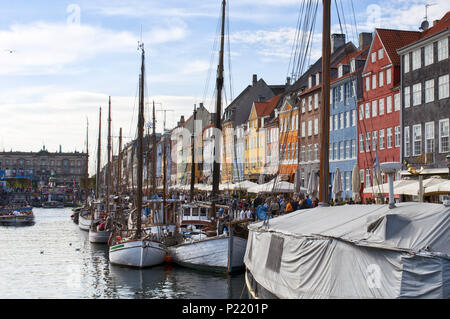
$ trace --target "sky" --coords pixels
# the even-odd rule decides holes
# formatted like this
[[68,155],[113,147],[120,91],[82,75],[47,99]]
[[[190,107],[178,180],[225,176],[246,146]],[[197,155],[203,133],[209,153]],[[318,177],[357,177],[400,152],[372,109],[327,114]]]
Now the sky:
[[[102,106],[102,144],[106,147],[108,96],[112,98],[112,120],[113,150],[117,151],[119,128],[123,128],[124,144],[136,136],[138,82],[141,62],[138,41],[145,43],[146,57],[146,122],[150,120],[150,106],[154,100],[157,111],[157,131],[161,133],[166,114],[166,128],[173,128],[181,116],[190,117],[195,104],[202,102],[214,113],[214,88],[217,66],[217,39],[221,5],[221,0],[121,0],[18,0],[12,1],[0,0],[0,149],[7,151],[39,151],[44,145],[48,151],[58,151],[60,144],[63,151],[84,151],[86,147],[86,127],[89,122],[89,150],[92,155],[97,153],[98,125],[98,111]],[[295,37],[298,14],[302,0],[229,0],[227,4],[227,33],[225,59],[225,107],[251,82],[253,73],[270,84],[284,84],[288,75],[293,41]],[[409,30],[417,30],[424,18],[426,1],[414,0],[383,1],[334,0],[332,4],[332,32],[341,33],[337,11],[340,15],[342,28],[348,40],[357,45],[357,33],[374,31],[375,27]],[[319,1],[317,18],[312,47],[308,62],[312,63],[320,56],[322,1]],[[432,0],[427,12],[429,21],[440,19],[450,8],[449,0]],[[91,162],[91,171],[95,171],[95,163]]]

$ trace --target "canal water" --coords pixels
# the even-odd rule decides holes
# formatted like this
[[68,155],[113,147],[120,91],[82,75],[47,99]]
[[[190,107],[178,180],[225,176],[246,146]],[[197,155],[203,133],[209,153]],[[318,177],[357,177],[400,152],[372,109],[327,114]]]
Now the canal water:
[[72,212],[71,208],[57,209],[49,209],[33,208],[36,223],[32,226],[12,227],[0,226],[0,298],[59,298],[69,299],[90,298],[101,298],[196,299],[200,298],[217,299],[244,299],[248,297],[243,274],[228,276],[202,272],[171,265],[159,266],[142,270],[131,269],[110,265],[108,261],[108,250],[106,245],[91,244],[88,239],[88,233],[81,230],[71,219]]

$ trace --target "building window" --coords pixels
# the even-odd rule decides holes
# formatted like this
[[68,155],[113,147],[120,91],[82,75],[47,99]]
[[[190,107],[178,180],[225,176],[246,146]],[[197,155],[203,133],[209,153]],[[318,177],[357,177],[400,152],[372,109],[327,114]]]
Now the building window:
[[371,61],[372,63],[376,62],[376,52],[372,52],[371,55]]
[[379,130],[379,149],[382,150],[384,149],[384,129],[380,129],[382,130]]
[[398,93],[394,95],[394,110],[396,111],[400,110],[400,104],[401,106],[400,99],[400,93]]
[[305,113],[306,111],[306,99],[302,99],[302,113]]
[[420,48],[414,51],[413,50],[412,57],[412,70],[416,70],[420,68],[421,66],[421,50]]
[[340,129],[343,129],[345,127],[344,114],[343,112],[339,114],[340,122]]
[[340,150],[339,159],[345,159],[344,146],[344,142],[339,142],[339,146]]
[[441,76],[438,78],[439,86],[439,91],[438,95],[439,99],[448,98],[449,96],[449,75],[447,74],[448,75]]
[[[392,96],[387,96],[386,99],[386,112],[387,114],[392,112]],[[381,105],[380,107],[380,113],[381,111]]]
[[356,80],[353,80],[352,83],[352,90],[351,95],[352,97],[356,97],[357,93],[356,95]]
[[365,106],[365,115],[366,119],[370,118],[370,103],[366,103]]
[[338,160],[339,159],[338,148],[338,143],[333,143],[334,152],[333,153],[333,158],[334,160]]
[[428,44],[430,45],[425,46],[424,51],[424,66],[427,66],[433,63],[433,44]]
[[366,79],[365,84],[365,90],[368,91],[370,90],[370,76],[366,76],[365,81]]
[[444,119],[439,121],[439,152],[441,153],[445,153],[449,151],[449,119]]
[[386,129],[387,141],[387,148],[392,148],[392,128],[388,128]]
[[376,117],[377,115],[377,100],[373,100],[375,101],[372,101],[372,117]]
[[305,137],[306,129],[305,125],[306,125],[305,121],[303,121],[301,125],[301,136],[304,137]]
[[377,131],[373,131],[372,134],[372,150],[376,150],[377,148]]
[[359,149],[360,153],[364,152],[364,139],[363,134],[360,134],[359,137]]
[[404,88],[404,107],[406,108],[410,107],[410,88],[409,86]]
[[364,118],[364,104],[361,104],[359,107],[359,120],[363,120]]
[[384,57],[384,53],[383,49],[379,49],[378,52],[378,60],[382,59]]
[[319,129],[318,118],[314,119],[314,135],[318,135]]
[[406,73],[410,71],[409,60],[409,53],[407,53],[406,55],[405,53],[404,60],[404,73]]
[[365,177],[366,183],[366,187],[372,186],[371,185],[371,176],[370,169],[366,169],[366,179]]
[[413,126],[413,156],[417,156],[421,154],[422,137],[421,133],[421,124],[419,124]]
[[434,121],[430,122],[425,123],[425,153],[434,153],[434,125]]
[[308,111],[311,111],[312,109],[312,96],[311,94],[308,98]]
[[314,109],[318,109],[319,105],[319,97],[318,93],[315,93],[314,96]]
[[404,129],[404,139],[405,137],[404,143],[405,141],[404,146],[405,144],[404,155],[405,157],[409,157],[410,155],[410,127],[408,126],[407,125]]
[[311,161],[312,159],[312,145],[310,145],[312,144],[308,145],[308,161]]
[[413,106],[415,106],[421,104],[421,83],[418,83],[413,85]]
[[356,126],[356,109],[355,109],[353,110],[352,111],[352,126]]
[[314,160],[318,160],[319,158],[318,144],[316,144],[318,143],[314,144]]
[[345,118],[346,126],[345,126],[346,128],[350,127],[351,118],[350,117],[350,112],[345,112]]
[[356,158],[357,154],[356,145],[356,140],[352,140],[352,158]]
[[396,126],[395,129],[394,133],[395,135],[395,147],[400,147],[401,145],[401,131],[400,126]]
[[367,132],[366,135],[366,152],[370,152],[371,137],[371,133],[369,132]]
[[301,150],[300,157],[301,162],[304,162],[305,160],[305,146],[301,146]]
[[390,68],[386,70],[386,84],[390,84],[391,82],[391,68]]
[[448,58],[448,38],[446,37],[438,41],[438,61],[440,61]]
[[385,110],[384,105],[384,98],[381,98],[379,101],[379,115],[383,115]]
[[337,130],[339,129],[339,125],[338,116],[336,113],[334,116],[334,129]]
[[379,87],[382,87],[384,84],[384,78],[383,71],[379,72],[379,77],[378,75],[379,83]]
[[341,103],[344,99],[344,94],[345,96],[344,89],[344,85],[341,85],[340,88],[339,100]]
[[329,120],[330,131],[333,131],[333,116],[331,116],[330,115]]
[[309,120],[308,123],[308,136],[312,136],[312,120]]
[[356,69],[355,59],[353,58],[350,62],[350,72],[354,72]]
[[425,103],[428,103],[434,101],[434,79],[432,79],[425,82]]
[[377,81],[376,78],[376,74],[373,74],[372,77],[372,89],[376,89],[376,85]]

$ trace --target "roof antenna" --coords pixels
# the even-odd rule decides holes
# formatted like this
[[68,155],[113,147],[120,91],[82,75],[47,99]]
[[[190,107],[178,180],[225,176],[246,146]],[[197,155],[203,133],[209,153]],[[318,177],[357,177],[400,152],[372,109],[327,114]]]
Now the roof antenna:
[[428,16],[427,11],[428,11],[428,7],[435,5],[436,4],[426,4],[425,7],[425,15],[424,20],[419,28],[420,30],[424,31],[429,28]]

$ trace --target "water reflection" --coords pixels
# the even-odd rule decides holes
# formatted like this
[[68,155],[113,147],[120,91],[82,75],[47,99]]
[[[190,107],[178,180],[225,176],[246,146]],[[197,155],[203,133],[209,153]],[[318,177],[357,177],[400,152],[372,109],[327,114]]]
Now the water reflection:
[[91,244],[88,239],[88,233],[80,230],[70,219],[71,209],[35,209],[36,221],[35,225],[27,227],[10,227],[0,226],[0,283],[0,298],[169,298],[208,298],[219,299],[232,298],[236,299],[248,297],[244,288],[243,275],[226,276],[201,272],[170,265],[160,266],[142,270],[131,269],[110,265],[108,261],[108,249],[106,245]]

